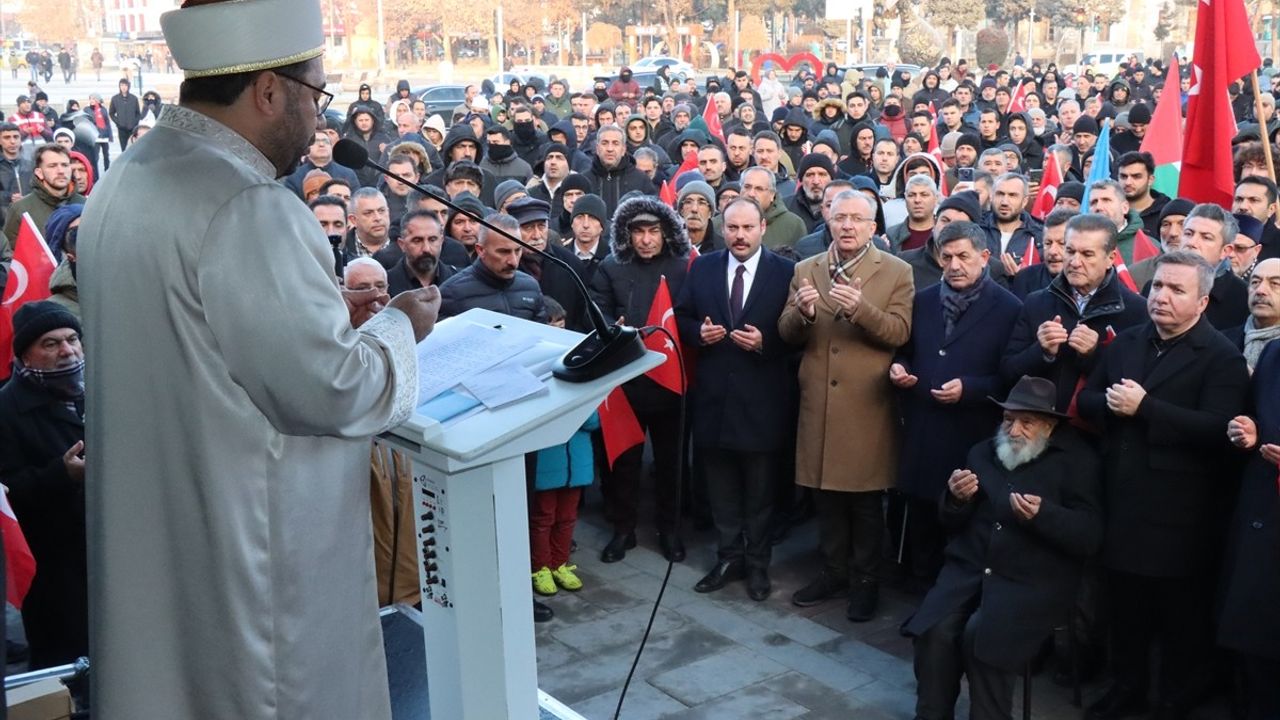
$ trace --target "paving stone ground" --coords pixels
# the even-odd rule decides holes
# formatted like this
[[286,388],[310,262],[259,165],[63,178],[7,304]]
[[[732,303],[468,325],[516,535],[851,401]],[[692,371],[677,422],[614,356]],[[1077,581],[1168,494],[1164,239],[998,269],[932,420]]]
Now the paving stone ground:
[[[750,601],[741,582],[704,596],[691,589],[714,562],[714,540],[711,532],[687,532],[688,560],[674,565],[650,638],[628,691],[621,719],[729,720],[913,720],[915,689],[910,640],[897,633],[899,624],[915,607],[921,597],[882,583],[880,608],[874,621],[854,625],[844,617],[845,603],[837,599],[805,610],[790,605],[790,596],[819,570],[815,526],[811,520],[774,549],[771,574],[774,590],[768,601]],[[536,625],[539,687],[591,720],[613,719],[619,695],[667,567],[652,530],[639,530],[639,546],[618,563],[602,564],[598,554],[611,536],[593,493],[579,520],[576,537],[580,547],[573,559],[584,582],[583,590],[543,599],[557,613],[553,622]],[[1054,684],[1046,671],[1032,679],[1032,717],[1036,720],[1079,720],[1084,713],[1071,705],[1070,691]],[[1195,713],[1196,720],[1227,718],[1220,701]],[[1084,686],[1085,704],[1102,694],[1106,687],[1096,683]],[[962,693],[956,718],[967,720],[967,696]],[[1021,681],[1015,696],[1015,717],[1021,717]]]

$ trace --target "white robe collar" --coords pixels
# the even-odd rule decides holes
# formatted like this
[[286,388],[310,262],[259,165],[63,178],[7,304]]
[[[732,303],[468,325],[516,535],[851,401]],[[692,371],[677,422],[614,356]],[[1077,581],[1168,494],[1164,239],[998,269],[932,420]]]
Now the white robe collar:
[[190,108],[177,105],[166,105],[161,112],[161,116],[157,123],[157,127],[167,127],[206,138],[218,145],[262,175],[272,179],[276,178],[276,167],[259,150],[240,134],[210,117]]

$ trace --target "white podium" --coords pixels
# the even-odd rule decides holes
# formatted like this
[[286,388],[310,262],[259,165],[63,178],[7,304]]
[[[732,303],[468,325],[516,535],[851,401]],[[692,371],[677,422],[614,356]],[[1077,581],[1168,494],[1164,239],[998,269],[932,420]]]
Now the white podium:
[[[544,392],[493,410],[478,410],[443,423],[420,414],[379,438],[413,456],[414,496],[430,707],[432,720],[532,720],[539,717],[539,694],[537,689],[524,454],[566,442],[616,386],[662,363],[664,355],[650,351],[642,358],[595,381],[578,384],[547,378]],[[571,347],[583,337],[577,333],[477,309],[439,323],[434,333],[448,333],[452,323],[472,323]]]

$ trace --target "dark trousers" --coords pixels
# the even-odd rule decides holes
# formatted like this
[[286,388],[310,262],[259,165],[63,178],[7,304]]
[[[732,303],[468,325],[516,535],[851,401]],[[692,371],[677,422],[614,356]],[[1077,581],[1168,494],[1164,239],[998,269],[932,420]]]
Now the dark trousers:
[[965,607],[948,615],[914,640],[914,668],[917,681],[916,717],[920,720],[952,720],[960,690],[960,681],[962,674],[968,678],[970,695],[970,720],[1008,720],[1011,716],[1015,674],[984,663],[974,656],[974,639],[982,611],[980,607],[975,611]]
[[878,572],[885,525],[882,505],[883,491],[849,492],[818,490],[815,501],[819,522],[819,543],[824,559],[825,570],[829,576],[837,579],[848,578],[852,581],[875,578]]
[[1239,661],[1244,674],[1246,695],[1248,702],[1247,720],[1280,720],[1280,660],[1255,656],[1241,655]]
[[1145,697],[1150,687],[1151,665],[1150,655],[1158,639],[1161,655],[1158,694],[1161,703],[1185,704],[1185,698],[1203,685],[1196,670],[1211,647],[1210,626],[1212,584],[1205,578],[1154,578],[1111,570],[1109,578],[1112,607],[1112,663],[1115,682]]
[[938,518],[938,500],[927,501],[911,496],[906,496],[906,513],[904,519],[906,527],[906,543],[909,562],[907,566],[914,577],[927,581],[931,584],[937,577],[943,563],[943,552],[947,539],[946,533]]
[[[654,464],[656,516],[655,522],[658,532],[666,534],[676,532],[679,522],[676,505],[677,495],[676,472],[680,459],[677,452],[679,437],[679,411],[678,398],[664,402],[631,402],[641,429],[647,433],[653,448]],[[635,531],[637,525],[643,453],[643,444],[624,452],[618,457],[612,470],[602,481],[606,517],[612,524],[616,533],[624,534]]]
[[756,453],[700,447],[697,452],[703,471],[711,513],[718,535],[718,559],[722,561],[744,559],[748,568],[768,568],[771,551],[768,532],[772,519],[779,462],[777,453]]
[[134,128],[127,128],[117,125],[118,136],[121,152],[124,152],[127,148],[131,136],[133,132]]

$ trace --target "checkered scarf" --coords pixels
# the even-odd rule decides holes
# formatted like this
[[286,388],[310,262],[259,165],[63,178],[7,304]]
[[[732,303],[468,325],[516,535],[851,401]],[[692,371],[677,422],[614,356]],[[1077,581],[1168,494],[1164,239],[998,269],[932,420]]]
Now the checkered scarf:
[[841,260],[837,247],[837,242],[833,240],[828,249],[828,261],[832,284],[852,284],[854,270],[858,264],[864,257],[871,246],[871,242],[866,243],[850,258],[846,260]]

